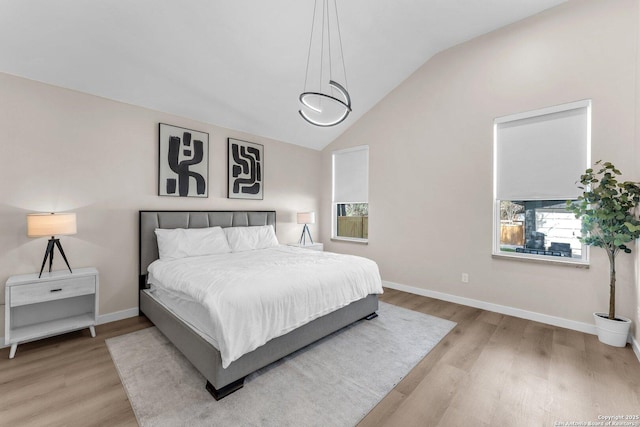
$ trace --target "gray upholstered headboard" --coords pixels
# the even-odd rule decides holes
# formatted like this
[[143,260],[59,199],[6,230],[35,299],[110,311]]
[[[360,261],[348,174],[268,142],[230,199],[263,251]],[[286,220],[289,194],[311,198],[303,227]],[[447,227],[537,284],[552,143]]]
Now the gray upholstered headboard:
[[144,279],[149,265],[158,258],[157,242],[154,230],[158,228],[200,228],[217,226],[226,227],[273,225],[274,229],[276,225],[276,211],[139,211],[139,262],[140,288],[144,287]]

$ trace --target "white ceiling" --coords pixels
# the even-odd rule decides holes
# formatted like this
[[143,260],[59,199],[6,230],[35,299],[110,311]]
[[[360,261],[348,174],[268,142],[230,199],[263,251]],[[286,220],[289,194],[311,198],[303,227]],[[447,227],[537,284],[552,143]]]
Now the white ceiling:
[[0,0],[0,71],[269,138],[316,149],[325,147],[437,52],[559,4],[566,0],[339,0],[338,5],[349,90],[354,112],[340,125],[330,128],[320,128],[307,124],[298,114],[298,97],[303,88],[313,4],[310,0]]

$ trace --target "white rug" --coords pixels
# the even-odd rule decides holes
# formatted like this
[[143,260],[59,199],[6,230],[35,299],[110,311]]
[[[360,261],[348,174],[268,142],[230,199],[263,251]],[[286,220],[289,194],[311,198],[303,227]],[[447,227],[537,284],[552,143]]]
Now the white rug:
[[354,426],[456,325],[449,321],[380,302],[379,317],[370,321],[362,320],[327,337],[247,377],[243,388],[217,402],[205,389],[206,381],[172,344],[154,327],[106,340],[107,344],[140,426]]

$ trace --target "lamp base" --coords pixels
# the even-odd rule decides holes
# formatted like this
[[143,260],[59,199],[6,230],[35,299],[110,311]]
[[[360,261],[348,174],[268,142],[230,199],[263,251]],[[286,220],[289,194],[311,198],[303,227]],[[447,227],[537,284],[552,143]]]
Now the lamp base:
[[55,238],[52,236],[48,243],[45,253],[40,272],[38,277],[40,278],[48,257],[49,259],[49,272],[51,272],[53,262],[54,252],[55,247],[58,248],[70,272],[72,273],[72,271],[59,240],[59,239]]
[[306,236],[307,234],[312,245],[313,244],[314,244],[308,227],[307,224],[304,224],[303,230],[299,241],[299,244],[304,245],[306,245]]

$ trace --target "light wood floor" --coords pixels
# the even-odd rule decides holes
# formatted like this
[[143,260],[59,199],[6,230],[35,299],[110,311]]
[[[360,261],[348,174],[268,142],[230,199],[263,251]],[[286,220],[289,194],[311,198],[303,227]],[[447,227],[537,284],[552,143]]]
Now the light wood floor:
[[[593,336],[468,307],[387,289],[380,300],[459,323],[364,419],[360,426],[553,426],[556,421],[597,422],[599,415],[640,415],[640,364],[629,347],[621,349],[604,346]],[[151,326],[146,318],[138,317],[99,326],[96,338],[91,339],[88,330],[21,345],[14,360],[8,360],[8,349],[0,349],[0,426],[80,426],[103,425],[113,426],[138,425],[105,344],[105,339]]]

